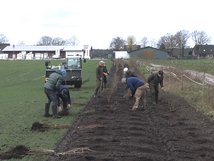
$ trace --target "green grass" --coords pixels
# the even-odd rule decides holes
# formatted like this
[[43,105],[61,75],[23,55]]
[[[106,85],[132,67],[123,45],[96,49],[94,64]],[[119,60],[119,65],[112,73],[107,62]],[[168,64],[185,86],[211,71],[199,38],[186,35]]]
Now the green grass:
[[170,66],[182,69],[187,69],[196,70],[196,71],[209,73],[214,75],[214,69],[213,71],[214,65],[214,59],[200,59],[178,60],[174,59],[172,60],[145,60],[146,63],[150,63],[157,64],[161,65]]
[[[183,89],[181,82],[178,82],[169,75],[165,75],[164,80],[164,86],[167,87],[168,91],[176,94],[183,97],[192,105],[198,110],[213,117],[214,117],[213,93],[214,86],[206,86],[204,89],[200,86],[199,86],[192,82],[186,79],[183,79]],[[143,60],[141,61],[145,64],[143,65],[153,64],[157,64],[161,65],[168,66],[176,67],[176,69],[181,70],[188,70],[186,69],[209,73],[214,75],[214,69],[213,71],[214,65],[214,59],[196,59],[194,60]],[[148,77],[150,73],[146,70],[145,66],[141,66],[140,71],[146,76],[144,77]]]
[[[43,123],[52,124],[71,124],[75,119],[92,96],[94,92],[96,82],[95,79],[95,69],[98,63],[98,60],[89,60],[85,63],[83,63],[83,69],[82,73],[83,81],[87,80],[82,86],[82,88],[77,90],[72,87],[70,89],[70,93],[73,101],[71,110],[70,111],[71,115],[57,119],[47,118],[43,117],[44,111],[44,106],[46,101],[46,97],[43,90],[45,69],[44,61],[34,60],[36,61],[0,61],[0,71],[1,75],[0,84],[0,111],[0,150],[1,152],[9,150],[9,149],[18,145],[24,145],[32,149],[38,149],[42,148],[47,149],[54,149],[56,145],[68,130],[64,129],[56,130],[53,129],[46,132],[39,133],[31,131],[31,127],[33,123],[38,121]],[[38,161],[44,160],[48,157],[44,156],[27,156],[22,159],[24,161]],[[58,65],[61,61],[57,60],[51,63]],[[108,70],[110,67],[111,63],[112,62],[108,61]]]

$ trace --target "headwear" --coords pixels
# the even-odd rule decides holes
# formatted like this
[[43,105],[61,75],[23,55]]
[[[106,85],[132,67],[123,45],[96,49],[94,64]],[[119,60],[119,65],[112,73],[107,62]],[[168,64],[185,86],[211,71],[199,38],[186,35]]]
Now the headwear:
[[100,61],[99,64],[99,65],[103,65],[104,63],[104,61]]
[[121,82],[124,83],[126,83],[126,78],[122,78]]
[[128,68],[126,66],[123,70],[124,75],[128,70]]
[[60,70],[63,77],[64,79],[66,76],[66,70],[63,68]]

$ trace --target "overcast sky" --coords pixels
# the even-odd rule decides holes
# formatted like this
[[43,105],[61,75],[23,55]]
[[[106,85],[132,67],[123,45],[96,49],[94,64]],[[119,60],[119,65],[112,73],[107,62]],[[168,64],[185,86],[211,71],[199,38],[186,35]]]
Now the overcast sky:
[[118,37],[118,36],[126,40],[129,35],[135,36],[137,42],[140,42],[143,37],[146,37],[150,40],[158,41],[159,37],[166,35],[167,33],[174,34],[178,31],[185,30],[192,32],[195,30],[204,31],[212,38],[212,44],[214,41],[213,0],[131,0],[0,0],[1,7],[0,12],[0,34],[4,34],[8,39],[10,44],[16,44],[23,42],[27,45],[32,45],[37,43],[42,36],[49,36],[53,38],[60,37],[65,40],[75,36],[79,41],[81,45],[91,45],[95,48],[105,49],[108,48],[113,38]]

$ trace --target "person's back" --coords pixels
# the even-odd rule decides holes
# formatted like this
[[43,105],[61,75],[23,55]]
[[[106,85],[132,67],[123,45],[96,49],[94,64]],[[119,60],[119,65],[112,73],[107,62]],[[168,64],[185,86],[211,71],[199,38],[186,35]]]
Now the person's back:
[[163,88],[163,71],[159,70],[161,71],[159,71],[156,73],[154,73],[149,76],[147,81],[149,85],[151,94],[152,102],[153,104],[157,104],[158,103],[159,87],[160,84],[162,90]]
[[[130,77],[128,78],[122,78],[122,83],[126,83],[128,91],[128,96],[131,97],[135,96],[133,97],[135,97],[135,102],[132,108],[132,110],[134,110],[138,108],[140,99],[142,98],[143,101],[143,97],[144,89],[147,87],[144,87],[144,83],[145,85],[144,81],[136,77]],[[131,95],[129,95],[130,92],[129,91],[131,91]],[[144,108],[142,104],[142,109]]]
[[163,75],[161,75],[157,73],[152,73],[148,78],[147,82],[151,85],[153,85],[157,87],[159,86],[159,83],[162,88],[163,84]]
[[47,82],[45,83],[44,87],[47,89],[55,91],[58,90],[60,85],[62,84],[63,78],[60,71],[55,71],[57,72],[52,73],[49,77]]
[[130,88],[131,92],[132,90],[132,95],[134,95],[134,93],[138,87],[142,86],[143,84],[144,86],[144,81],[139,79],[140,78],[134,77],[130,77],[128,78],[127,79],[127,88]]
[[140,86],[144,84],[144,81],[136,77],[130,77],[128,78],[127,79],[127,86],[132,86],[136,87]]

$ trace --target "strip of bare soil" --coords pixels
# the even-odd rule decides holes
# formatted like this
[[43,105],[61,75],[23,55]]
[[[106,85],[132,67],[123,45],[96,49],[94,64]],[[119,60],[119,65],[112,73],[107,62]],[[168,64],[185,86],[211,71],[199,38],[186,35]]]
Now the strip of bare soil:
[[74,125],[58,145],[56,149],[57,152],[65,152],[77,148],[83,149],[86,148],[90,150],[70,153],[63,153],[63,155],[54,155],[49,157],[48,161],[87,161],[91,160],[96,161],[214,161],[214,122],[197,112],[182,98],[166,93],[161,93],[160,97],[160,101],[158,105],[153,107],[148,104],[144,111],[139,110],[135,111],[130,110],[134,100],[127,100],[122,97],[124,93],[124,86],[120,83],[121,73],[121,67],[116,69],[112,69],[111,73],[115,73],[109,78],[109,82],[115,82],[114,89],[112,84],[104,91],[101,98],[94,98],[90,101],[81,115]]

